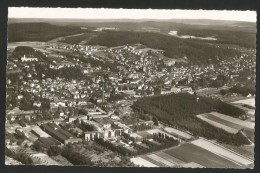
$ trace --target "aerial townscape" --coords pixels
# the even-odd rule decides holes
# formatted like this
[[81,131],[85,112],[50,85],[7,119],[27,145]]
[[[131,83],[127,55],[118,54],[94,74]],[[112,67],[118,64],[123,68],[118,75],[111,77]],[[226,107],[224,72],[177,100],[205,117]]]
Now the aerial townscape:
[[255,126],[256,44],[256,23],[252,22],[189,19],[185,20],[99,20],[8,18],[8,38],[6,76],[5,165],[64,165],[69,166],[78,165],[102,167],[162,167],[185,168],[235,168],[242,169],[254,167]]

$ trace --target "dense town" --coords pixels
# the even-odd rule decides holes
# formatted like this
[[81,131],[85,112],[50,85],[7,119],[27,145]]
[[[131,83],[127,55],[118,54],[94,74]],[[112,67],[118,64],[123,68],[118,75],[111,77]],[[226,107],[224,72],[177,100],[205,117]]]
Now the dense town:
[[[110,47],[76,44],[68,44],[60,42],[45,42],[31,47],[25,46],[18,46],[14,49],[8,49],[7,69],[6,124],[6,159],[12,164],[30,164],[69,165],[108,166],[135,166],[206,167],[206,165],[189,161],[160,162],[154,152],[159,151],[160,157],[164,157],[161,150],[181,145],[197,139],[208,143],[207,139],[199,138],[188,131],[171,126],[160,121],[151,115],[138,112],[133,106],[134,102],[140,98],[181,93],[188,93],[192,95],[201,96],[220,99],[225,102],[230,102],[239,98],[254,98],[254,90],[233,92],[238,88],[249,88],[255,84],[255,50],[232,47],[230,49],[240,49],[241,55],[217,63],[210,63],[202,65],[190,64],[188,57],[171,58],[164,56],[164,50],[151,49],[141,44],[127,45],[116,47]],[[247,117],[242,120],[249,122],[254,122],[254,113],[250,113],[254,108],[231,102],[236,106],[249,112]],[[242,167],[249,167],[253,163],[248,159]],[[214,165],[218,168],[224,165]]]

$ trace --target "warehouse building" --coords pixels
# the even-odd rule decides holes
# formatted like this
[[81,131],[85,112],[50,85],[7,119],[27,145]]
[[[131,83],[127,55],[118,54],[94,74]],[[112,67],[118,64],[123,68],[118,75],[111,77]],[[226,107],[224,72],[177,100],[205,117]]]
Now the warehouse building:
[[45,123],[47,124],[43,124],[39,127],[43,128],[41,129],[57,140],[64,144],[71,143],[75,143],[83,140],[78,138],[77,138],[73,135],[63,129],[56,124],[52,123]]

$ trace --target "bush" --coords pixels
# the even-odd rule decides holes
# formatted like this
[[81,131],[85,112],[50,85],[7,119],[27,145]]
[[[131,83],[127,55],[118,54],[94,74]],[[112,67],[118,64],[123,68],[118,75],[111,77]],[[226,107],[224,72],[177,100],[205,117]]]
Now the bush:
[[55,156],[60,155],[62,151],[60,147],[56,146],[50,146],[48,150],[47,149],[47,154],[50,156]]
[[16,153],[12,151],[6,147],[5,152],[6,150],[6,155],[24,164],[29,165],[33,164],[33,161],[30,156],[29,156],[25,153]]
[[32,146],[33,149],[37,151],[42,152],[44,151],[44,144],[39,141],[35,141],[33,145]]
[[69,144],[65,146],[64,147],[62,150],[61,155],[64,157],[70,162],[75,165],[85,165],[92,166],[93,164],[90,157],[82,154],[75,150],[72,145]]

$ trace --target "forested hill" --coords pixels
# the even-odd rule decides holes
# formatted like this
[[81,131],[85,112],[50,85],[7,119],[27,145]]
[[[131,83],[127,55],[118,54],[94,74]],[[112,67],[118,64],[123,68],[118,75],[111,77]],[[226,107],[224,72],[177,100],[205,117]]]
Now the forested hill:
[[230,58],[241,54],[237,51],[230,49],[219,48],[213,45],[211,45],[202,41],[187,39],[182,39],[167,35],[158,33],[146,32],[117,31],[105,31],[92,39],[87,43],[93,45],[100,45],[110,47],[123,45],[140,43],[148,47],[152,48],[165,50],[165,56],[172,58],[182,58],[186,56],[188,59],[188,61],[194,64],[203,64],[212,62],[216,63],[220,60]]
[[46,23],[11,23],[13,24],[8,24],[8,42],[12,42],[33,41],[48,41],[55,38],[63,36],[77,34],[77,33],[81,33],[83,31],[79,28],[81,27],[73,26],[58,26]]
[[16,59],[21,60],[21,56],[22,58],[25,54],[28,57],[29,56],[37,58],[41,61],[45,61],[49,62],[48,61],[45,55],[40,51],[38,51],[32,48],[33,47],[25,46],[17,46],[14,50],[9,58],[10,59]]

